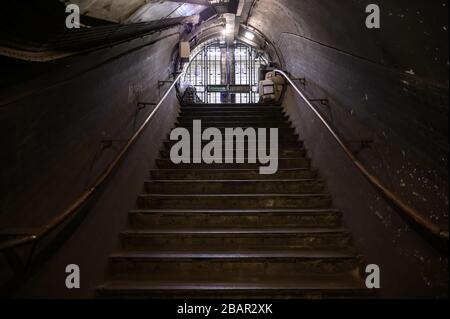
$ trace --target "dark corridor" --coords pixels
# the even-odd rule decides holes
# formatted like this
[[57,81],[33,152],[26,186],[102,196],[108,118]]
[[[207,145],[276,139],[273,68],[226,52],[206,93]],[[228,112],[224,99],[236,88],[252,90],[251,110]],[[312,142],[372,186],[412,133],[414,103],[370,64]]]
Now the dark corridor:
[[83,298],[239,298],[279,298],[448,299],[448,106],[448,1],[402,0],[380,1],[234,0],[145,1],[113,0],[6,0],[0,10],[0,127],[2,140],[0,206],[0,289],[3,298]]

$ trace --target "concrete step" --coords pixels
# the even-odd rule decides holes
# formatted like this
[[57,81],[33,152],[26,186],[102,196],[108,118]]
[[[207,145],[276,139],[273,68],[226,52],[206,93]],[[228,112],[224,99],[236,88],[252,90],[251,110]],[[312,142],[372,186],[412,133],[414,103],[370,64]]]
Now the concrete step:
[[[303,141],[301,141],[299,135],[294,132],[293,130],[289,129],[289,132],[285,134],[281,135],[279,130],[279,144],[283,138],[283,140],[296,141],[300,141],[303,146]],[[229,133],[224,131],[226,128],[221,127],[223,128],[220,128],[222,136],[222,141],[227,139],[231,140],[232,139],[236,140],[237,139],[235,135]],[[249,138],[245,137],[245,140],[254,141],[258,141],[258,137],[256,135],[255,137]],[[167,133],[167,142],[171,142],[170,137],[171,133]],[[190,126],[189,128],[187,128],[190,134],[192,134],[192,129]],[[271,136],[269,134],[266,138],[267,144],[269,144],[268,138]],[[206,144],[210,142],[212,140],[205,140]],[[283,130],[282,128],[281,133],[285,132]],[[192,139],[192,135],[191,136],[191,141]]]
[[[312,169],[302,142],[280,106],[246,105],[196,105],[182,107],[176,127],[186,127],[192,134],[192,121],[202,119],[202,129],[215,126],[225,135],[226,128],[279,128],[279,171],[272,175],[261,175],[259,168],[267,164],[173,164],[170,159],[170,148],[178,142],[167,139],[156,163],[157,169],[150,171],[151,179],[145,182],[144,194],[138,196],[137,209],[129,212],[129,229],[120,233],[121,251],[112,255],[109,261],[110,269],[109,281],[97,289],[101,295],[111,297],[227,298],[290,297],[361,296],[371,295],[364,285],[361,259],[351,244],[351,235],[341,225],[342,214],[332,207],[332,200],[316,171]],[[241,149],[257,148],[246,143]],[[248,151],[242,160],[248,162]],[[210,142],[203,141],[202,147]]]
[[152,179],[159,180],[165,180],[169,179],[174,180],[207,180],[205,179],[214,180],[240,180],[251,179],[255,180],[278,179],[310,179],[317,178],[317,170],[313,170],[308,168],[293,168],[291,169],[279,169],[278,172],[272,175],[261,175],[258,169],[184,169],[186,170],[178,169],[167,169],[151,170],[150,173]]
[[272,251],[283,247],[283,251],[316,250],[342,250],[350,248],[350,235],[346,230],[321,228],[317,229],[309,228],[302,229],[298,228],[287,228],[265,229],[256,228],[236,229],[225,228],[227,229],[166,229],[144,230],[132,229],[122,232],[120,236],[123,250],[132,251],[157,251],[198,252],[210,250],[221,252],[248,251]]
[[140,209],[148,209],[152,208],[165,209],[240,209],[244,208],[249,209],[261,209],[265,208],[280,209],[289,209],[287,208],[299,209],[330,208],[331,202],[331,197],[327,194],[278,195],[266,194],[242,195],[206,195],[202,194],[182,195],[153,194],[151,195],[140,195],[138,198],[138,205]]
[[254,110],[242,111],[224,110],[208,111],[210,110],[187,111],[183,111],[179,112],[179,118],[186,118],[197,119],[198,116],[202,118],[207,117],[216,117],[227,118],[231,116],[234,117],[267,117],[267,116],[288,118],[286,114],[283,110],[279,109],[279,110],[262,111]]
[[161,210],[156,209],[146,210],[136,210],[129,212],[129,216],[130,226],[134,229],[147,229],[151,228],[160,229],[175,229],[186,228],[195,229],[238,228],[242,229],[259,227],[261,229],[282,227],[291,228],[317,228],[321,227],[326,228],[338,228],[341,224],[341,212],[333,209],[262,209],[250,210],[242,209],[214,210],[201,209],[193,210],[180,209],[176,210]]
[[[303,148],[279,148],[278,153],[279,157],[286,158],[292,158],[305,157],[307,154],[305,149]],[[236,154],[243,151],[246,157],[244,158],[249,158],[249,151],[251,152],[255,152],[256,156],[258,154],[258,150],[256,149],[250,149],[248,148],[235,150],[233,149],[225,149],[225,145],[222,150],[224,156],[230,152],[236,157]],[[170,158],[170,147],[167,147],[160,151],[160,155],[162,159],[166,159]],[[193,154],[191,154],[191,159],[193,158]]]
[[233,118],[229,117],[219,118],[196,118],[192,119],[188,118],[179,118],[177,122],[177,126],[190,127],[193,125],[194,120],[198,120],[201,121],[202,128],[213,127],[230,127],[234,128],[239,127],[269,128],[274,127],[292,127],[289,121],[283,118],[274,117],[260,118],[251,117],[243,118]]
[[147,194],[190,194],[194,193],[205,194],[275,194],[315,194],[324,192],[325,188],[323,181],[315,179],[309,180],[221,180],[203,180],[153,180],[145,182],[145,190]]
[[279,111],[283,111],[283,108],[280,106],[273,106],[247,105],[241,104],[243,105],[238,105],[228,106],[222,105],[194,106],[182,106],[180,109],[181,112],[196,112],[200,111],[201,112],[205,111],[212,112],[232,112],[253,111],[262,112]]
[[242,299],[249,300],[297,298],[312,299],[349,298],[373,297],[372,291],[366,288],[361,279],[353,274],[340,274],[338,275],[315,275],[293,281],[270,281],[252,283],[248,281],[239,282],[235,281],[201,282],[184,282],[174,283],[170,281],[166,282],[135,280],[137,281],[110,281],[98,287],[96,293],[108,298],[124,298],[187,299]]
[[[278,146],[279,150],[287,148],[291,149],[294,148],[302,148],[304,143],[300,141],[298,137],[292,134],[286,135],[279,135],[278,140]],[[180,141],[172,141],[168,138],[163,145],[164,149],[169,150],[176,144]],[[246,140],[244,146],[247,150],[249,143],[252,143],[249,145],[257,145],[257,139],[253,139],[249,140]],[[266,148],[270,150],[270,141],[267,137],[266,144]],[[203,147],[210,143],[210,141],[202,141],[201,146]],[[236,140],[234,140],[234,144],[237,145]],[[226,139],[226,135],[221,137]],[[222,139],[223,145],[225,144]],[[192,146],[192,139],[191,144]],[[234,146],[237,147],[239,146]]]
[[264,281],[288,279],[294,280],[299,277],[316,274],[346,274],[351,273],[360,274],[361,259],[352,252],[338,251],[278,251],[269,252],[237,252],[229,253],[212,251],[196,252],[135,252],[127,251],[114,253],[110,258],[110,276],[115,279],[148,280],[156,278],[163,281],[168,280],[173,282],[184,281],[201,281],[216,282],[228,278],[233,280]]
[[289,118],[285,115],[281,113],[264,113],[260,114],[240,115],[236,115],[235,113],[227,114],[222,115],[209,113],[199,114],[180,115],[178,118],[178,123],[191,123],[195,120],[201,120],[203,126],[203,123],[213,122],[264,122],[289,123]]
[[[212,163],[214,164],[199,163],[185,164],[183,163],[179,164],[175,164],[169,159],[157,159],[156,164],[159,169],[188,169],[192,170],[201,169],[257,169],[268,166],[268,164],[253,163],[249,163],[244,159],[242,160],[246,163],[236,163],[237,161],[235,159],[235,163],[225,164],[227,163],[220,164]],[[305,157],[301,158],[278,158],[278,169],[297,168],[310,168],[310,160]]]
[[[284,134],[294,133],[294,129],[289,122],[281,121],[265,121],[250,120],[246,121],[235,121],[231,122],[223,121],[202,121],[201,126],[202,130],[204,130],[211,127],[220,129],[222,133],[227,128],[243,128],[241,129],[252,128],[256,129],[259,128],[267,128],[265,129],[274,128],[279,128],[279,135]],[[175,123],[175,127],[184,127],[182,128],[192,129],[193,125],[193,121],[183,121]]]
[[[279,134],[279,145],[281,141],[281,139],[290,141],[291,142],[295,142],[300,141],[298,134],[293,133],[289,132],[288,134],[284,134],[284,135]],[[235,144],[237,139],[236,135],[226,133],[225,131],[224,133],[223,128],[221,129],[222,137],[221,135],[222,141],[223,146],[226,143],[223,141],[232,140]],[[245,137],[245,141],[257,142],[258,141],[258,137],[257,136],[249,138]],[[269,134],[266,138],[266,145],[270,145],[269,142],[270,142],[269,138],[270,136]],[[207,144],[211,142],[211,139],[207,140],[202,140],[202,141],[207,143],[202,143],[203,145]],[[171,141],[170,136],[168,133],[167,138],[167,142]],[[192,130],[188,129],[189,133],[192,134]],[[247,144],[246,142],[246,146],[247,148]],[[302,144],[303,146],[303,141]]]

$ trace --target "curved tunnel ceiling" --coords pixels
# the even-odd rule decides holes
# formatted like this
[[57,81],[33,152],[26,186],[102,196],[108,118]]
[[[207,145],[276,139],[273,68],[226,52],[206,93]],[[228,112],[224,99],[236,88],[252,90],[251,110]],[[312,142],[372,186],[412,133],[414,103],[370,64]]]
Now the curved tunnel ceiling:
[[204,10],[210,5],[207,0],[187,0],[183,1],[171,0],[69,0],[63,2],[67,4],[72,3],[78,5],[82,14],[95,18],[118,23],[127,23],[146,22],[170,18],[185,17],[198,14]]
[[[403,70],[428,79],[433,79],[439,82],[447,82],[448,54],[448,41],[436,41],[436,35],[448,36],[448,1],[431,2],[402,0],[394,1],[384,1],[380,4],[382,11],[382,30],[368,30],[364,25],[366,16],[365,9],[369,2],[358,0],[336,1],[320,0],[232,0],[236,5],[234,9],[240,23],[258,30],[279,47],[285,46],[294,38],[302,38],[356,57],[397,69]],[[144,22],[177,17],[197,15],[208,9],[214,8],[213,12],[219,15],[219,25],[221,21],[220,14],[228,10],[212,5],[221,1],[204,0],[69,0],[61,2],[79,4],[82,14],[109,21],[120,23]],[[201,29],[209,28],[205,23]],[[411,37],[404,37],[408,33]]]
[[[365,26],[365,7],[371,0],[241,0],[236,15],[240,33],[247,28],[261,31],[256,41],[269,52],[271,42],[283,59],[283,68],[299,79],[304,76],[304,88],[309,96],[330,100],[323,112],[348,141],[371,143],[368,149],[361,148],[358,153],[376,175],[383,177],[393,189],[429,219],[448,226],[448,0],[432,2],[424,0],[379,0],[382,11],[382,30],[368,30]],[[11,186],[8,191],[17,192],[17,203],[13,197],[7,204],[13,209],[26,193],[16,191],[31,188],[33,181],[22,182],[41,170],[45,181],[52,175],[60,178],[62,189],[53,181],[50,186],[63,190],[69,190],[66,175],[79,181],[78,176],[61,164],[49,172],[34,167],[47,167],[50,158],[61,155],[74,144],[59,141],[72,141],[73,136],[81,136],[78,158],[71,155],[67,163],[80,165],[80,172],[90,150],[98,152],[98,145],[90,142],[104,139],[104,128],[116,132],[134,113],[134,98],[141,95],[142,87],[148,88],[152,100],[159,99],[159,81],[167,77],[172,59],[171,53],[177,49],[181,32],[183,40],[193,40],[196,45],[220,33],[224,26],[223,11],[215,10],[218,16],[207,21],[204,16],[199,25],[176,28],[171,37],[144,48],[141,41],[124,44],[124,51],[114,50],[81,56],[71,61],[37,66],[36,73],[16,100],[16,87],[12,87],[5,124],[6,130],[21,152],[7,152],[20,155],[20,159],[5,157],[12,168],[7,170]],[[422,287],[433,288],[429,294],[444,287],[448,296],[448,264],[441,268],[442,258],[405,225],[386,202],[348,169],[348,163],[335,151],[335,146],[317,125],[317,119],[301,109],[295,95],[286,95],[286,108],[299,127],[315,161],[337,195],[337,203],[355,230],[355,238],[371,259],[397,266],[383,273],[392,295],[415,293]],[[172,14],[189,15],[204,10],[198,0],[175,1],[113,0],[57,0],[50,3],[79,3],[84,15],[119,23],[160,18],[174,8],[173,4],[190,3]],[[11,10],[4,10],[3,25],[11,25],[10,31],[27,21],[20,36],[37,35],[44,40],[50,39],[55,26],[64,25],[64,9],[40,21],[40,0],[22,0]],[[51,205],[51,201],[30,198],[23,212],[38,201]],[[53,209],[41,209],[45,218]],[[43,29],[31,34],[30,26]],[[397,247],[408,248],[399,256]],[[47,145],[36,153],[37,145]],[[26,9],[33,14],[20,16]],[[58,84],[45,87],[51,80]],[[113,118],[98,115],[112,113]],[[86,94],[73,94],[74,89]],[[24,215],[15,213],[16,220]],[[242,38],[242,34],[235,34],[236,39]],[[28,64],[19,64],[28,70]],[[397,282],[406,283],[402,288]],[[33,159],[30,165],[25,159]]]
[[411,73],[426,78],[448,83],[448,40],[448,5],[448,1],[438,1],[434,2],[402,0],[394,1],[384,1],[380,2],[382,26],[380,30],[370,30],[365,27],[365,20],[367,16],[365,9],[370,1],[351,0],[347,1],[312,0],[261,0],[254,2],[255,6],[251,11],[248,24],[258,29],[272,40],[278,47],[288,47],[290,42],[297,38],[301,38],[359,58]]

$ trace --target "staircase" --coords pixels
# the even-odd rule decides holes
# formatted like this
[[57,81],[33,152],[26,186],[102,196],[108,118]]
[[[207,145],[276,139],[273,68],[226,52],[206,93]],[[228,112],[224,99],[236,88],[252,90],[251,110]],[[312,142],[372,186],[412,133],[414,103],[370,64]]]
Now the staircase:
[[325,185],[311,165],[302,143],[279,106],[243,105],[195,105],[182,107],[177,126],[191,128],[193,119],[201,119],[203,127],[246,127],[279,128],[279,171],[274,175],[259,175],[259,164],[173,164],[169,159],[170,147],[176,142],[165,142],[156,169],[151,171],[151,179],[145,182],[144,193],[138,197],[137,209],[129,213],[129,228],[120,234],[121,248],[110,257],[109,280],[96,289],[101,297],[150,298],[305,298],[360,297],[369,295],[363,280],[361,258],[351,245],[351,235],[341,224],[341,213],[334,209]]

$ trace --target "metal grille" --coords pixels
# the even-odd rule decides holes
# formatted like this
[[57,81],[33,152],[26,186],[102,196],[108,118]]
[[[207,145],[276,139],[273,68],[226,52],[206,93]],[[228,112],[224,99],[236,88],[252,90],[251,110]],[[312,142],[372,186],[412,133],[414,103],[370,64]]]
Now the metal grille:
[[235,84],[242,85],[249,85],[250,91],[249,93],[239,93],[235,94],[235,103],[257,103],[259,100],[258,86],[259,78],[259,69],[261,65],[261,60],[258,56],[257,51],[250,47],[238,43],[234,50],[234,58],[235,64],[234,71]]
[[193,52],[193,57],[187,70],[183,81],[186,86],[193,87],[198,97],[202,103],[215,104],[227,103],[248,104],[258,103],[259,99],[258,87],[259,77],[259,69],[263,61],[259,56],[257,50],[239,42],[231,46],[215,41],[207,44],[202,48]]

